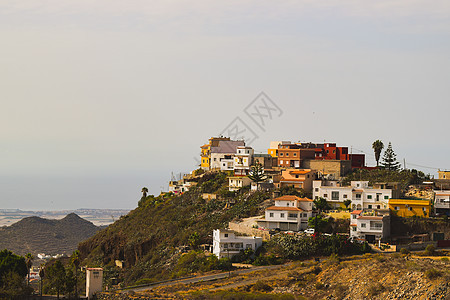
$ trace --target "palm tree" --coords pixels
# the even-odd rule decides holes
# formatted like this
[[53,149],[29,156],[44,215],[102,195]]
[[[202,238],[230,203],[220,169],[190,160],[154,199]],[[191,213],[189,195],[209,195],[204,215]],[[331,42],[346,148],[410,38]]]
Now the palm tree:
[[29,286],[30,276],[30,268],[32,267],[32,263],[34,259],[34,257],[31,253],[27,253],[25,256],[25,259],[27,267],[27,283]]
[[148,189],[147,187],[143,187],[141,191],[143,194],[142,198],[146,198],[147,197]]
[[77,279],[78,281],[78,277],[77,273],[80,265],[80,262],[79,251],[77,250],[73,252],[71,256],[71,263],[75,268],[75,296],[77,300],[78,298],[78,284]]
[[379,165],[379,161],[381,153],[384,147],[383,141],[377,140],[373,142],[372,147],[374,151],[375,155],[375,157],[377,164],[377,168]]

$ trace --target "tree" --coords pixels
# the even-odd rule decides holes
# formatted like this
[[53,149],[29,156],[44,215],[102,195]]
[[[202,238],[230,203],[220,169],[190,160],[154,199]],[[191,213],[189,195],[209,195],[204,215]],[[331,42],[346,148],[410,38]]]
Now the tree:
[[191,234],[189,238],[189,244],[193,249],[197,249],[200,243],[200,237],[198,233],[196,232],[195,232]]
[[46,268],[46,275],[45,273],[47,284],[46,282],[47,291],[54,292],[56,291],[57,295],[57,299],[59,299],[60,293],[64,293],[65,289],[64,290],[66,279],[66,272],[64,266],[60,260],[57,260],[54,264]]
[[377,140],[373,142],[372,147],[374,151],[375,157],[377,164],[377,168],[379,165],[379,161],[381,153],[384,147],[384,145],[381,140]]
[[24,287],[25,280],[24,282],[25,277],[28,273],[25,258],[14,254],[12,252],[5,249],[5,250],[0,251],[0,298],[4,297],[9,298],[14,297],[28,293],[26,284]]
[[329,219],[324,218],[320,215],[318,215],[314,217],[310,217],[308,220],[308,226],[312,228],[314,228],[316,233],[321,232],[327,227],[329,223]]
[[261,163],[257,162],[254,166],[251,167],[250,173],[248,176],[251,180],[257,184],[257,189],[259,189],[259,183],[262,182],[267,179],[267,177],[264,173],[264,169]]
[[343,203],[345,206],[348,211],[351,204],[351,200],[349,199],[345,200],[344,199]]
[[34,259],[34,257],[31,253],[27,253],[25,256],[25,259],[27,267],[27,284],[29,287],[30,275],[30,268],[32,267],[32,263]]
[[143,194],[142,198],[140,199],[145,199],[147,197],[148,189],[147,187],[143,187],[141,191]]
[[388,146],[384,153],[382,160],[382,166],[386,169],[390,171],[396,171],[400,169],[400,163],[397,161],[395,152],[393,151],[392,146],[390,141],[388,145]]
[[73,252],[71,256],[71,263],[73,267],[74,265],[75,272],[74,276],[75,282],[74,287],[75,285],[75,296],[78,300],[78,271],[80,264],[80,262],[79,251],[77,250]]
[[317,210],[318,209],[320,213],[325,210],[329,210],[330,208],[330,206],[326,200],[325,198],[319,197],[313,201],[315,206]]

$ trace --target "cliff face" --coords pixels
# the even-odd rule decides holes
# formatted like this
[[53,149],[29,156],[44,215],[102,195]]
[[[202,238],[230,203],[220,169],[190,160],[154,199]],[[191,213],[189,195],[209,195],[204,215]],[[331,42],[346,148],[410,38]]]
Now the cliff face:
[[7,249],[19,255],[24,255],[27,253],[31,253],[36,256],[37,253],[56,254],[70,254],[77,249],[78,243],[94,235],[100,229],[90,222],[81,218],[77,215],[72,213],[60,220],[55,220],[45,219],[38,217],[30,217],[26,218],[8,227],[0,228],[0,249]]

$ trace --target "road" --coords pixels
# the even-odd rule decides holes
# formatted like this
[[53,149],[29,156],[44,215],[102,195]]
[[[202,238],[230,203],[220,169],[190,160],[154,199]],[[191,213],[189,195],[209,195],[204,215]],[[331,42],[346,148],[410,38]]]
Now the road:
[[[124,292],[129,291],[140,292],[149,290],[155,287],[175,285],[176,284],[187,284],[194,283],[202,281],[210,281],[225,278],[229,276],[229,272],[220,273],[209,275],[199,276],[182,279],[172,281],[156,283],[138,287],[134,288],[126,289],[123,290]],[[276,269],[281,268],[286,265],[272,265],[270,266],[264,266],[252,267],[252,268],[233,271],[230,273],[233,275],[240,274],[244,274],[256,271],[265,270],[272,270]]]

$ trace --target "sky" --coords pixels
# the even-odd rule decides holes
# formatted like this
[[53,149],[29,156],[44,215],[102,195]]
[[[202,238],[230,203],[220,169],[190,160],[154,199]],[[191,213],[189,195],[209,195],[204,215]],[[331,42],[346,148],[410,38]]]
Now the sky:
[[[445,0],[427,1],[411,0],[369,1],[349,0],[281,1],[166,1],[134,0],[122,1],[54,0],[30,1],[1,0],[0,5],[0,209],[13,208],[36,210],[90,208],[135,208],[141,196],[140,189],[145,186],[154,194],[166,189],[172,174],[188,173],[197,167],[201,145],[207,143],[209,138],[225,132],[237,121],[253,134],[249,144],[259,153],[266,153],[271,140],[331,142],[351,148],[353,153],[365,153],[368,166],[376,165],[371,145],[377,138],[392,146],[402,164],[437,176],[437,169],[450,169],[450,141],[448,137],[448,112],[450,108],[450,2]],[[264,124],[250,111],[256,107],[265,113]],[[265,110],[261,105],[261,91],[266,100],[275,110]]]

